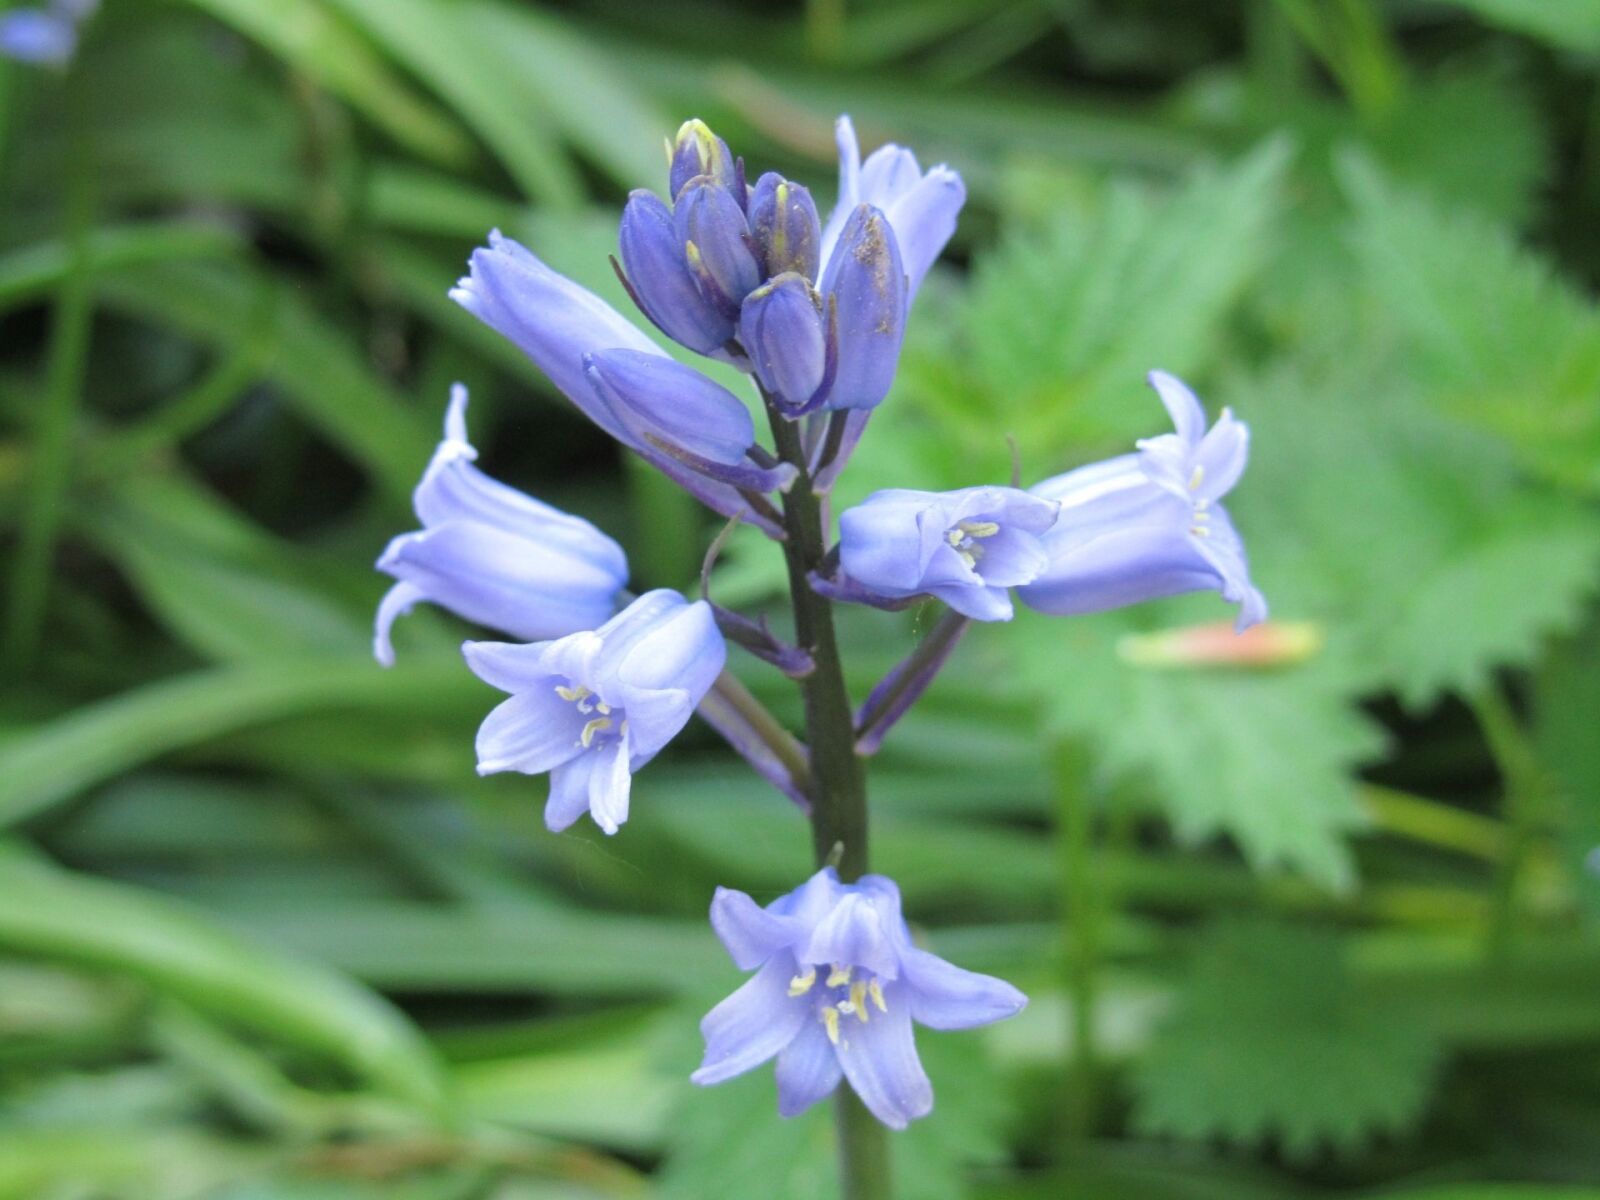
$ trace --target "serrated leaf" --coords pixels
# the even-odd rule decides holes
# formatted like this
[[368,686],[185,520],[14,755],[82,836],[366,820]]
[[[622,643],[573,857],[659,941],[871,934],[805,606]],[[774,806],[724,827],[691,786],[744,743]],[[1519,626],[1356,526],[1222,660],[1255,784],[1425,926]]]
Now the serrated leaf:
[[1134,617],[1118,614],[1067,620],[1022,616],[1008,629],[1017,680],[1038,698],[1047,727],[1087,740],[1096,769],[1147,789],[1185,842],[1227,834],[1257,870],[1287,866],[1331,888],[1344,889],[1354,881],[1346,837],[1364,824],[1351,775],[1356,767],[1380,754],[1385,742],[1378,728],[1351,707],[1351,682],[1347,669],[1330,658],[1278,672],[1158,671],[1133,667],[1116,656],[1119,636],[1154,616],[1148,608]]
[[1419,358],[1416,378],[1439,409],[1499,433],[1517,447],[1530,467],[1569,485],[1600,492],[1600,309],[1554,273],[1549,264],[1516,244],[1502,229],[1472,214],[1444,212],[1424,198],[1394,188],[1365,160],[1348,158],[1342,173],[1355,210],[1354,238],[1370,292],[1381,308],[1377,318]]
[[1273,1138],[1290,1157],[1305,1159],[1327,1146],[1344,1151],[1358,1150],[1373,1134],[1401,1132],[1417,1120],[1429,1096],[1439,1052],[1430,1031],[1360,993],[1346,975],[1341,939],[1331,931],[1255,923],[1226,925],[1210,933],[1199,952],[1174,1013],[1133,1073],[1136,1126],[1149,1133],[1257,1144]]

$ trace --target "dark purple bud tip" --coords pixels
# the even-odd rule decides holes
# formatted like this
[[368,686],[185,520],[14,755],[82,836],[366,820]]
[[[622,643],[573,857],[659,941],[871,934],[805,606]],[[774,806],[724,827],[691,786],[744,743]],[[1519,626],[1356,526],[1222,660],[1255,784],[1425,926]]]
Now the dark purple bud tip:
[[740,172],[726,143],[714,134],[702,120],[697,118],[683,122],[670,149],[670,195],[675,199],[690,180],[698,176],[707,176],[726,188],[732,189]]
[[759,179],[751,196],[749,217],[751,230],[767,277],[793,272],[809,280],[817,279],[820,262],[821,229],[816,207],[808,189],[769,172]]

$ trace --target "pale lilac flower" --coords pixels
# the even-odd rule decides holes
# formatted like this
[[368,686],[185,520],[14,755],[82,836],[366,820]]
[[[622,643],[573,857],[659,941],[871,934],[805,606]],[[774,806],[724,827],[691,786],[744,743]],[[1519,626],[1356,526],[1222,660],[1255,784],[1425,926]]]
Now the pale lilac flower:
[[28,7],[13,9],[0,15],[0,55],[25,63],[52,66],[63,66],[71,60],[77,48],[78,36],[77,24],[71,13],[57,6],[47,9]]
[[840,516],[840,564],[847,579],[869,592],[893,600],[932,594],[963,615],[982,621],[1008,620],[1014,615],[1008,589],[1030,583],[1048,566],[1048,559],[1041,538],[1057,520],[1057,503],[1010,487],[982,486],[941,493],[901,489],[882,490]]
[[953,233],[966,196],[964,184],[958,173],[941,163],[923,172],[913,151],[891,143],[881,146],[863,164],[855,131],[847,114],[836,121],[836,138],[840,160],[839,199],[822,234],[822,253],[825,264],[837,257],[839,245],[851,215],[860,204],[872,205],[883,213],[893,231],[909,282],[907,305]]
[[1034,486],[1032,493],[1062,506],[1057,524],[1042,538],[1050,565],[1017,592],[1027,606],[1056,616],[1090,613],[1197,590],[1219,590],[1226,601],[1241,605],[1236,626],[1240,631],[1266,618],[1267,602],[1251,582],[1243,544],[1220,500],[1240,478],[1248,458],[1248,428],[1226,409],[1208,432],[1204,410],[1192,391],[1174,376],[1155,370],[1148,376],[1172,418],[1177,432],[1139,441],[1139,451],[1080,468]]
[[626,350],[671,361],[649,338],[601,298],[550,268],[526,248],[493,230],[487,247],[472,252],[468,273],[449,294],[453,300],[511,341],[595,424],[645,458],[707,506],[727,517],[744,512],[746,520],[776,532],[776,528],[755,513],[735,486],[710,479],[640,441],[614,416],[611,408],[594,390],[587,375],[586,356],[606,351]]
[[757,973],[704,1018],[705,1056],[691,1080],[704,1086],[723,1082],[775,1058],[780,1114],[796,1116],[832,1092],[844,1077],[879,1121],[897,1130],[932,1110],[934,1092],[915,1051],[913,1021],[938,1030],[969,1029],[1012,1016],[1025,1006],[1027,997],[1000,979],[963,970],[914,945],[902,915],[899,888],[887,877],[869,874],[854,884],[842,884],[831,867],[819,871],[801,887],[763,908],[742,892],[719,887],[711,906],[711,923],[738,968]]
[[468,395],[464,385],[453,386],[442,439],[412,499],[424,529],[393,538],[376,565],[398,581],[381,601],[375,622],[374,655],[383,666],[393,665],[392,623],[419,602],[434,602],[471,621],[526,639],[551,638],[599,626],[615,612],[617,595],[627,582],[628,564],[620,546],[588,522],[565,513],[489,477],[473,464],[478,454],[468,439],[465,417]]
[[544,820],[552,831],[564,830],[587,811],[606,834],[614,834],[628,816],[632,773],[650,761],[682,729],[723,668],[727,651],[707,602],[689,602],[675,591],[661,589],[646,593],[596,630],[528,644],[468,642],[463,648],[469,666],[480,678],[512,696],[491,711],[477,734],[478,772],[484,774],[508,771],[552,776]]

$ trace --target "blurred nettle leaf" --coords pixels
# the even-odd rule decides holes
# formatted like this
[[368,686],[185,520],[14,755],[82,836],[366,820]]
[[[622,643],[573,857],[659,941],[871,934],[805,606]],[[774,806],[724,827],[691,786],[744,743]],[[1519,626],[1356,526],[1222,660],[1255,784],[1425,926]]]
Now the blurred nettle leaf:
[[1227,396],[1251,422],[1258,453],[1250,478],[1237,494],[1236,517],[1248,534],[1258,576],[1280,615],[1318,619],[1349,652],[1368,686],[1391,687],[1412,707],[1422,708],[1447,688],[1468,691],[1482,685],[1496,666],[1527,664],[1537,657],[1544,637],[1572,626],[1600,571],[1600,516],[1526,482],[1502,444],[1448,421],[1416,400],[1417,384],[1400,372],[1333,362],[1331,349],[1323,370],[1285,367],[1229,389]]
[[1430,1093],[1439,1054],[1428,1028],[1364,994],[1346,971],[1342,939],[1330,930],[1236,921],[1210,930],[1201,945],[1170,1021],[1158,1032],[1147,1056],[1133,1071],[1136,1125],[1148,1133],[1252,1143],[1276,1142],[1291,1159],[1309,1160],[1326,1148],[1350,1154],[1375,1135],[1402,1131],[1418,1120]]
[[1367,162],[1353,156],[1344,162],[1344,178],[1356,213],[1352,233],[1376,310],[1373,317],[1387,326],[1418,359],[1417,382],[1441,410],[1502,435],[1518,448],[1528,466],[1562,483],[1596,493],[1600,485],[1600,308],[1555,274],[1549,264],[1516,245],[1504,231],[1469,215],[1443,212],[1424,199],[1395,189]]
[[1230,836],[1255,868],[1289,867],[1332,889],[1349,888],[1355,880],[1345,837],[1364,824],[1351,775],[1356,767],[1379,756],[1386,741],[1376,726],[1349,706],[1352,672],[1333,656],[1279,672],[1163,671],[1130,667],[1116,652],[1119,636],[1134,626],[1121,614],[1053,622],[1025,615],[1007,629],[1012,669],[1020,687],[1037,697],[1043,728],[1087,741],[1096,770],[1140,786],[1167,815],[1179,837],[1190,844],[1222,833]]

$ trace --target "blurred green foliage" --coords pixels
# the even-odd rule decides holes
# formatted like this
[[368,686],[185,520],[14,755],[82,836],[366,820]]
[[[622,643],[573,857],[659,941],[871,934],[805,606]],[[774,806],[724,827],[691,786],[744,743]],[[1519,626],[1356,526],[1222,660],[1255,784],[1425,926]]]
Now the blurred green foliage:
[[[1029,480],[1123,448],[1164,421],[1140,375],[1162,365],[1252,422],[1255,461],[1231,505],[1278,618],[1316,624],[1317,653],[1272,667],[1141,665],[1128,638],[1221,617],[1213,595],[1092,618],[981,629],[873,767],[876,857],[937,949],[1024,986],[1030,1010],[980,1037],[923,1037],[939,1108],[895,1145],[905,1197],[1265,1200],[1338,1192],[1391,1200],[1576,1200],[1600,1196],[1600,883],[1583,865],[1600,834],[1600,2],[1593,0],[813,0],[809,3],[456,0],[112,0],[67,74],[0,66],[0,824],[0,1200],[524,1200],[835,1195],[827,1117],[779,1122],[765,1074],[695,1092],[696,1018],[736,977],[703,922],[715,884],[777,895],[808,869],[800,819],[699,732],[643,775],[624,835],[543,833],[542,782],[473,776],[472,731],[493,698],[458,663],[459,628],[438,613],[408,618],[392,673],[368,658],[368,619],[383,584],[368,566],[406,511],[452,379],[473,385],[475,430],[493,472],[618,532],[644,585],[688,583],[713,521],[632,465],[444,294],[470,249],[498,224],[622,306],[606,260],[625,189],[661,182],[660,140],[686,115],[707,117],[746,157],[830,188],[834,113],[963,171],[973,194],[952,258],[923,291],[900,379],[842,486],[841,504],[881,486],[953,487],[1007,477],[1010,434]],[[845,629],[859,695],[929,621],[852,612]],[[781,609],[774,558],[741,535],[718,574],[720,600]],[[750,685],[791,719],[791,698],[746,661]]]

